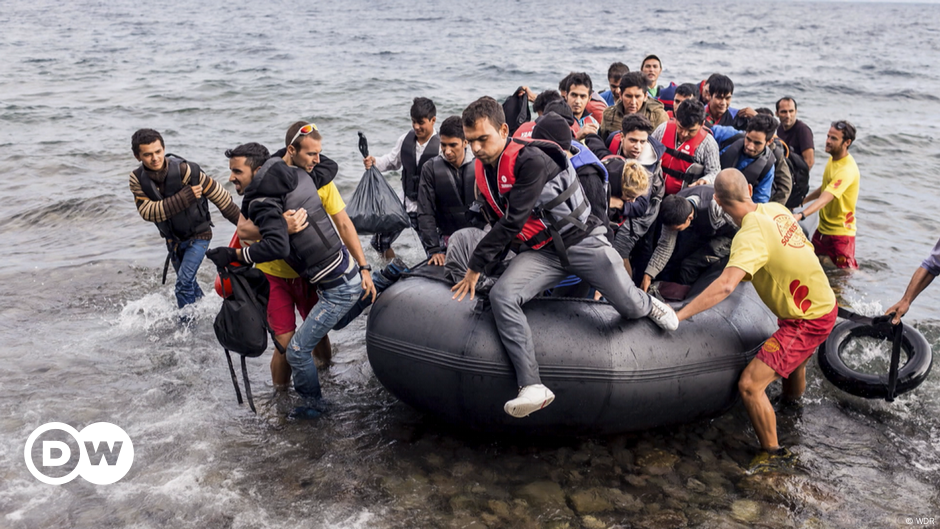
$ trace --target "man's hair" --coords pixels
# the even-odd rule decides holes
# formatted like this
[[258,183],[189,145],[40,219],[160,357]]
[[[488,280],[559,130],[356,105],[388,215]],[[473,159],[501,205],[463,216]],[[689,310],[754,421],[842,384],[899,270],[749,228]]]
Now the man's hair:
[[624,162],[622,174],[622,182],[621,189],[623,197],[629,196],[638,197],[644,195],[648,190],[650,186],[650,177],[648,172],[640,163],[635,160],[628,160]]
[[620,80],[619,86],[622,91],[631,87],[636,87],[646,91],[648,87],[648,79],[640,72],[630,72],[623,75]]
[[607,74],[607,80],[614,79],[618,80],[625,74],[630,72],[629,67],[625,64],[621,62],[615,62],[610,65]]
[[[303,121],[297,121],[289,127],[285,135],[285,146],[293,145],[295,149],[299,149],[303,138],[308,137],[319,141],[323,139],[316,127],[308,134],[299,136],[295,139],[294,138],[302,127],[309,124],[309,122]],[[289,143],[293,139],[294,139],[293,143]]]
[[683,197],[674,194],[665,197],[662,202],[660,208],[660,219],[663,225],[668,227],[677,226],[685,223],[689,215],[693,212],[693,207],[690,201]]
[[436,117],[436,107],[432,100],[424,97],[415,97],[410,110],[410,114],[413,121],[420,121],[424,119],[429,120]]
[[641,68],[644,66],[646,62],[652,60],[656,60],[659,64],[661,69],[662,67],[662,63],[660,59],[657,55],[653,54],[649,54],[651,55],[646,56],[641,63]]
[[244,157],[248,166],[253,170],[259,168],[270,156],[268,149],[259,143],[251,142],[239,146],[233,149],[226,150],[224,154],[229,159],[240,157]]
[[690,98],[683,101],[675,110],[674,114],[678,124],[684,128],[688,128],[696,124],[702,125],[705,119],[705,112],[704,105],[696,98]]
[[494,99],[488,96],[483,96],[468,105],[462,113],[462,122],[464,127],[473,127],[479,120],[484,118],[490,121],[493,126],[498,129],[506,123],[505,116],[502,106]]
[[567,92],[570,84],[570,80],[571,76],[575,74],[575,72],[571,72],[559,81],[558,88],[559,92]]
[[774,117],[774,113],[771,109],[764,107],[760,107],[754,110],[757,114],[761,114],[766,115],[772,117]]
[[684,97],[694,97],[698,95],[698,89],[696,85],[691,83],[683,83],[676,88],[675,95],[680,95]]
[[625,115],[622,120],[621,131],[625,134],[639,130],[650,134],[654,131],[654,127],[648,118],[640,114],[636,113]]
[[794,109],[795,110],[797,110],[797,103],[795,99],[793,97],[789,96],[784,96],[777,101],[775,105],[775,108],[778,112],[781,102],[785,101],[789,101],[793,103]]
[[553,101],[562,101],[562,98],[559,92],[555,90],[546,90],[538,94],[533,104],[533,111],[537,113],[544,111],[547,104]]
[[164,140],[161,134],[155,130],[147,128],[137,130],[132,136],[132,150],[135,156],[140,154],[140,145],[148,145],[156,141],[160,141],[161,147],[165,148]]
[[765,133],[766,140],[769,141],[773,138],[778,125],[776,119],[771,116],[763,114],[757,114],[749,119],[746,129],[746,132],[752,132],[752,131]]
[[838,120],[833,122],[832,122],[831,126],[842,132],[843,140],[850,140],[854,142],[856,135],[857,131],[854,125],[846,120]]
[[577,85],[584,86],[588,88],[589,95],[593,90],[593,86],[592,81],[589,75],[585,72],[576,72],[568,75],[568,83],[566,87],[566,91],[571,89],[570,88]]
[[442,137],[458,138],[462,140],[465,138],[460,116],[453,115],[444,120],[440,127],[439,135]]
[[724,75],[716,73],[709,77],[707,82],[709,89],[709,94],[712,96],[717,96],[721,97],[727,95],[732,95],[734,91],[734,85],[731,79]]

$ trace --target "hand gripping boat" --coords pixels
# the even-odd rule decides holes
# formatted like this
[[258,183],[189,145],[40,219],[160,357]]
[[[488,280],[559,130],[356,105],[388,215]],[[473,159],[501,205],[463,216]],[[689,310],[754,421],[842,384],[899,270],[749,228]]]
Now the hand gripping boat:
[[[670,424],[686,423],[726,412],[738,398],[737,381],[743,369],[778,325],[749,283],[742,283],[728,298],[715,307],[680,324],[678,331],[664,332],[648,319],[625,320],[608,303],[566,298],[538,298],[526,304],[524,309],[533,333],[542,382],[557,395],[552,405],[521,420],[505,414],[503,404],[518,393],[514,371],[499,339],[492,314],[484,300],[455,302],[440,267],[425,266],[405,277],[384,292],[372,308],[367,325],[367,352],[377,379],[398,398],[417,409],[437,416],[448,422],[478,430],[569,436],[637,431]],[[695,296],[720,274],[718,270],[703,277],[691,290],[689,296]]]

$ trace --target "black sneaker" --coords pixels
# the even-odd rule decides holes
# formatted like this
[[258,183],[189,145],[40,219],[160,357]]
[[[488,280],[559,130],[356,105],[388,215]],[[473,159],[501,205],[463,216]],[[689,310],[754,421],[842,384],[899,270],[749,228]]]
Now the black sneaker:
[[393,282],[397,281],[403,273],[409,270],[406,264],[399,258],[396,257],[386,265],[381,271],[382,275],[390,281]]

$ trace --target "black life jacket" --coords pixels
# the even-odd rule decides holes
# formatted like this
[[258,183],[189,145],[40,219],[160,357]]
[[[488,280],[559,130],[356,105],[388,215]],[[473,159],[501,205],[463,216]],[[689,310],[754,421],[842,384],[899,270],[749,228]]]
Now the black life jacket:
[[[765,147],[764,151],[751,163],[741,171],[750,185],[756,186],[775,165],[776,159],[772,150]],[[732,168],[736,168],[744,149],[744,135],[737,135],[735,140],[720,154],[720,164],[722,169]]]
[[425,163],[436,156],[440,155],[440,139],[439,135],[435,134],[430,138],[420,159],[416,161],[416,145],[417,143],[415,131],[411,129],[404,139],[401,148],[400,157],[402,164],[402,172],[403,190],[406,197],[413,201],[417,201],[419,183],[421,171]]
[[715,235],[715,228],[711,225],[710,212],[714,198],[714,187],[711,185],[701,185],[682,189],[676,195],[687,199],[694,198],[691,202],[695,211],[692,222],[688,229],[688,235],[692,235],[705,241]]
[[436,156],[431,161],[436,203],[436,219],[438,227],[444,235],[451,235],[456,231],[473,225],[468,218],[468,212],[475,199],[475,164],[467,161],[459,168],[455,168],[441,156]]
[[[325,211],[315,183],[303,169],[289,166],[280,158],[269,158],[253,178],[259,180],[265,177],[272,167],[282,164],[276,171],[296,171],[297,186],[281,197],[284,210],[296,210],[302,208],[306,209],[308,227],[297,233],[289,235],[290,254],[286,260],[291,267],[307,280],[313,283],[319,281],[326,272],[331,270],[342,261],[342,253],[343,243],[336,230],[329,215]],[[271,200],[271,197],[259,197],[252,202]]]
[[807,164],[801,154],[789,149],[789,146],[782,142],[787,148],[787,162],[790,168],[792,177],[792,185],[790,195],[786,203],[786,208],[793,209],[799,207],[809,191],[809,182],[810,172]]
[[[207,231],[212,227],[207,198],[203,195],[187,208],[167,220],[155,223],[162,237],[175,242],[187,241],[199,234]],[[198,185],[201,170],[197,164],[190,162],[171,154],[167,154],[165,158],[168,170],[161,194],[156,183],[149,177],[141,164],[134,172],[146,196],[153,201],[160,201],[174,195],[182,190],[183,186],[182,182],[181,163],[186,162],[190,170],[191,180],[194,176]]]

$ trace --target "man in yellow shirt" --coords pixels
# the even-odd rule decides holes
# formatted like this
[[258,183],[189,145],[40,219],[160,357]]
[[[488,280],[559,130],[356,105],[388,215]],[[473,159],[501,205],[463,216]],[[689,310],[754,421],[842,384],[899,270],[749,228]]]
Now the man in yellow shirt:
[[[317,181],[318,193],[326,213],[333,219],[340,237],[357,263],[366,263],[357,234],[345,211],[345,204],[333,180],[337,172],[337,164],[321,154],[322,137],[314,125],[306,134],[299,133],[308,123],[301,121],[293,124],[288,130],[285,139],[286,147],[273,155],[283,158],[288,165],[302,168]],[[286,349],[296,329],[295,307],[303,320],[318,301],[316,288],[302,278],[283,259],[254,265],[266,274],[270,288],[267,316],[277,342]],[[276,390],[283,391],[288,389],[291,376],[291,369],[284,354],[274,353],[271,363],[272,380]],[[261,233],[250,219],[246,218],[238,224],[238,237],[247,243],[260,239]],[[329,366],[331,357],[331,345],[326,335],[314,349],[314,356],[321,367]],[[289,234],[307,227],[305,219],[306,212],[299,211],[297,221],[288,218]],[[372,269],[366,265],[362,269],[366,275]]]
[[801,397],[805,389],[805,364],[816,349],[829,335],[835,323],[838,309],[833,291],[813,249],[789,210],[777,203],[755,204],[751,199],[752,189],[741,172],[735,169],[726,169],[719,173],[715,183],[715,200],[740,228],[733,240],[728,264],[719,278],[676,314],[680,322],[712,307],[727,297],[741,281],[751,281],[762,300],[778,318],[778,329],[743,371],[739,381],[739,390],[763,450],[754,463],[759,463],[774,458],[789,457],[789,452],[778,444],[774,410],[765,392],[769,384],[782,377],[784,399],[794,400]]
[[793,215],[800,220],[819,210],[819,224],[812,240],[817,255],[829,257],[837,267],[855,269],[859,268],[855,259],[856,209],[859,188],[860,172],[854,159],[849,153],[849,148],[856,138],[856,129],[850,122],[840,120],[832,123],[826,138],[825,151],[832,155],[825,168],[821,187],[806,196],[802,204],[813,202],[802,211]]

